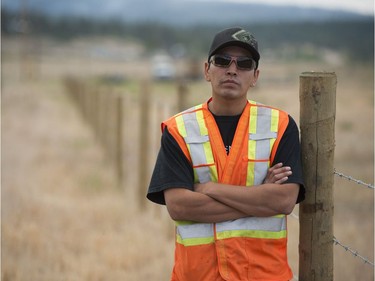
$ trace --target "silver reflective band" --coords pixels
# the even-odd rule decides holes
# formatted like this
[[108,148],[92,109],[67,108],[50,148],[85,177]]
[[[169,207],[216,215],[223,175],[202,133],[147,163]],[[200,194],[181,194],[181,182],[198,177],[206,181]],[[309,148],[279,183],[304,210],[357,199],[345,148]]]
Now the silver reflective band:
[[182,115],[184,122],[186,133],[187,135],[184,139],[188,146],[194,168],[194,170],[200,183],[211,181],[211,174],[210,169],[207,165],[207,161],[205,149],[203,144],[209,142],[209,135],[201,135],[200,127],[197,119],[196,112],[191,112]]
[[185,142],[189,145],[190,150],[190,154],[192,158],[193,166],[203,165],[207,163],[207,161],[203,145],[203,143],[209,141],[208,135],[202,136],[200,132],[200,128],[196,116],[196,112],[184,114],[182,115],[184,122],[185,128],[187,136],[184,138]]
[[249,135],[249,139],[252,140],[260,140],[273,138],[277,138],[277,133],[275,132],[269,132],[265,133],[250,133]]
[[281,231],[286,230],[286,220],[284,215],[279,217],[266,217],[262,218],[258,217],[251,217],[239,219],[233,221],[229,221],[216,224],[216,228],[217,232],[229,231],[236,230],[251,230],[268,231],[277,232]]
[[213,237],[214,233],[213,228],[213,224],[205,223],[193,223],[195,224],[181,225],[177,226],[177,235],[180,235],[182,239],[196,238],[200,238]]
[[261,185],[266,177],[269,166],[268,162],[255,162],[254,165],[254,185]]
[[[255,113],[250,114],[249,133],[249,147],[253,147],[254,151],[249,149],[249,154],[248,156],[249,160],[255,160],[253,163],[253,169],[254,176],[253,180],[252,185],[258,185],[262,184],[267,174],[269,166],[270,156],[272,149],[273,144],[277,137],[277,131],[271,131],[278,128],[273,128],[278,122],[279,113],[270,108],[258,106]],[[253,131],[255,127],[255,132]],[[275,113],[273,116],[273,112]]]
[[210,170],[208,166],[201,166],[203,167],[199,167],[195,168],[195,172],[197,173],[197,176],[199,180],[199,183],[206,183],[210,181],[212,181],[210,173]]
[[270,131],[271,133],[272,115],[272,110],[271,108],[263,107],[259,106],[257,109],[257,122],[256,133],[259,134],[268,134]]
[[195,143],[202,143],[207,142],[209,141],[209,137],[208,135],[204,135],[204,136],[199,135],[197,136],[188,136],[184,138],[185,142],[190,144]]

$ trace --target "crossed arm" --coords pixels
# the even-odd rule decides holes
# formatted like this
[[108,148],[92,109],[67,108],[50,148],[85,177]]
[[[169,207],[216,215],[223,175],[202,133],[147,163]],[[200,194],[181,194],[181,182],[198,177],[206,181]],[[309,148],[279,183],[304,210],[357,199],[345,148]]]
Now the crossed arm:
[[280,214],[287,214],[291,213],[295,205],[299,190],[299,185],[293,183],[281,184],[285,182],[292,173],[290,167],[283,167],[280,162],[269,169],[265,180],[262,185],[245,188],[242,186],[237,186],[211,182],[200,184],[195,184],[194,191],[181,188],[172,188],[164,191],[167,208],[170,215],[174,220],[186,220],[209,223],[236,219],[244,217],[253,216],[262,217]]

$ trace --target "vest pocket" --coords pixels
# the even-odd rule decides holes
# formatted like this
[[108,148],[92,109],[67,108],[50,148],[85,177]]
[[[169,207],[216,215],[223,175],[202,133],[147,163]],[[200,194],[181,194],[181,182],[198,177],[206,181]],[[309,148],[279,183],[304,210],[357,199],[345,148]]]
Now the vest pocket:
[[249,135],[247,172],[247,181],[246,185],[249,186],[258,185],[262,184],[267,174],[268,169],[270,165],[270,157],[273,145],[275,142],[277,136],[277,132],[265,132],[263,133],[250,133]]
[[267,132],[265,133],[250,133],[249,135],[249,139],[253,140],[257,140],[272,139],[272,138],[275,139],[277,138],[277,132]]
[[185,141],[192,159],[192,163],[194,171],[194,181],[197,182],[204,183],[210,181],[217,181],[217,173],[216,169],[213,155],[208,135],[195,135],[191,136],[188,136],[184,138]]
[[277,132],[266,132],[268,133],[263,133],[249,134],[249,150],[248,155],[249,160],[269,160],[272,148],[277,136]]

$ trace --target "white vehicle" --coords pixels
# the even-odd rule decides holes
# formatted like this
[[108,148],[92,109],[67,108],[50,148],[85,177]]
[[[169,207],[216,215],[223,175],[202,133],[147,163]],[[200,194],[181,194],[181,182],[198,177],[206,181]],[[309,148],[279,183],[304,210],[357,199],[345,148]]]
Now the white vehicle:
[[171,80],[175,78],[176,76],[176,69],[173,62],[172,58],[167,55],[161,54],[157,55],[155,55],[152,59],[152,77],[157,80]]

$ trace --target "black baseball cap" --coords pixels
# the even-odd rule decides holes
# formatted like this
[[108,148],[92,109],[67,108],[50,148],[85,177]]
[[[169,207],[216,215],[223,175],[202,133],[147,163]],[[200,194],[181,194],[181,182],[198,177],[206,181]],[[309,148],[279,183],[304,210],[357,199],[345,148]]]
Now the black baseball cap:
[[216,34],[212,42],[208,55],[208,61],[210,60],[211,56],[215,54],[219,50],[226,47],[231,46],[238,46],[243,48],[247,50],[251,53],[254,60],[256,61],[257,65],[260,58],[260,55],[258,51],[258,44],[256,40],[252,34],[244,29],[240,27],[235,27],[229,28],[223,30]]

